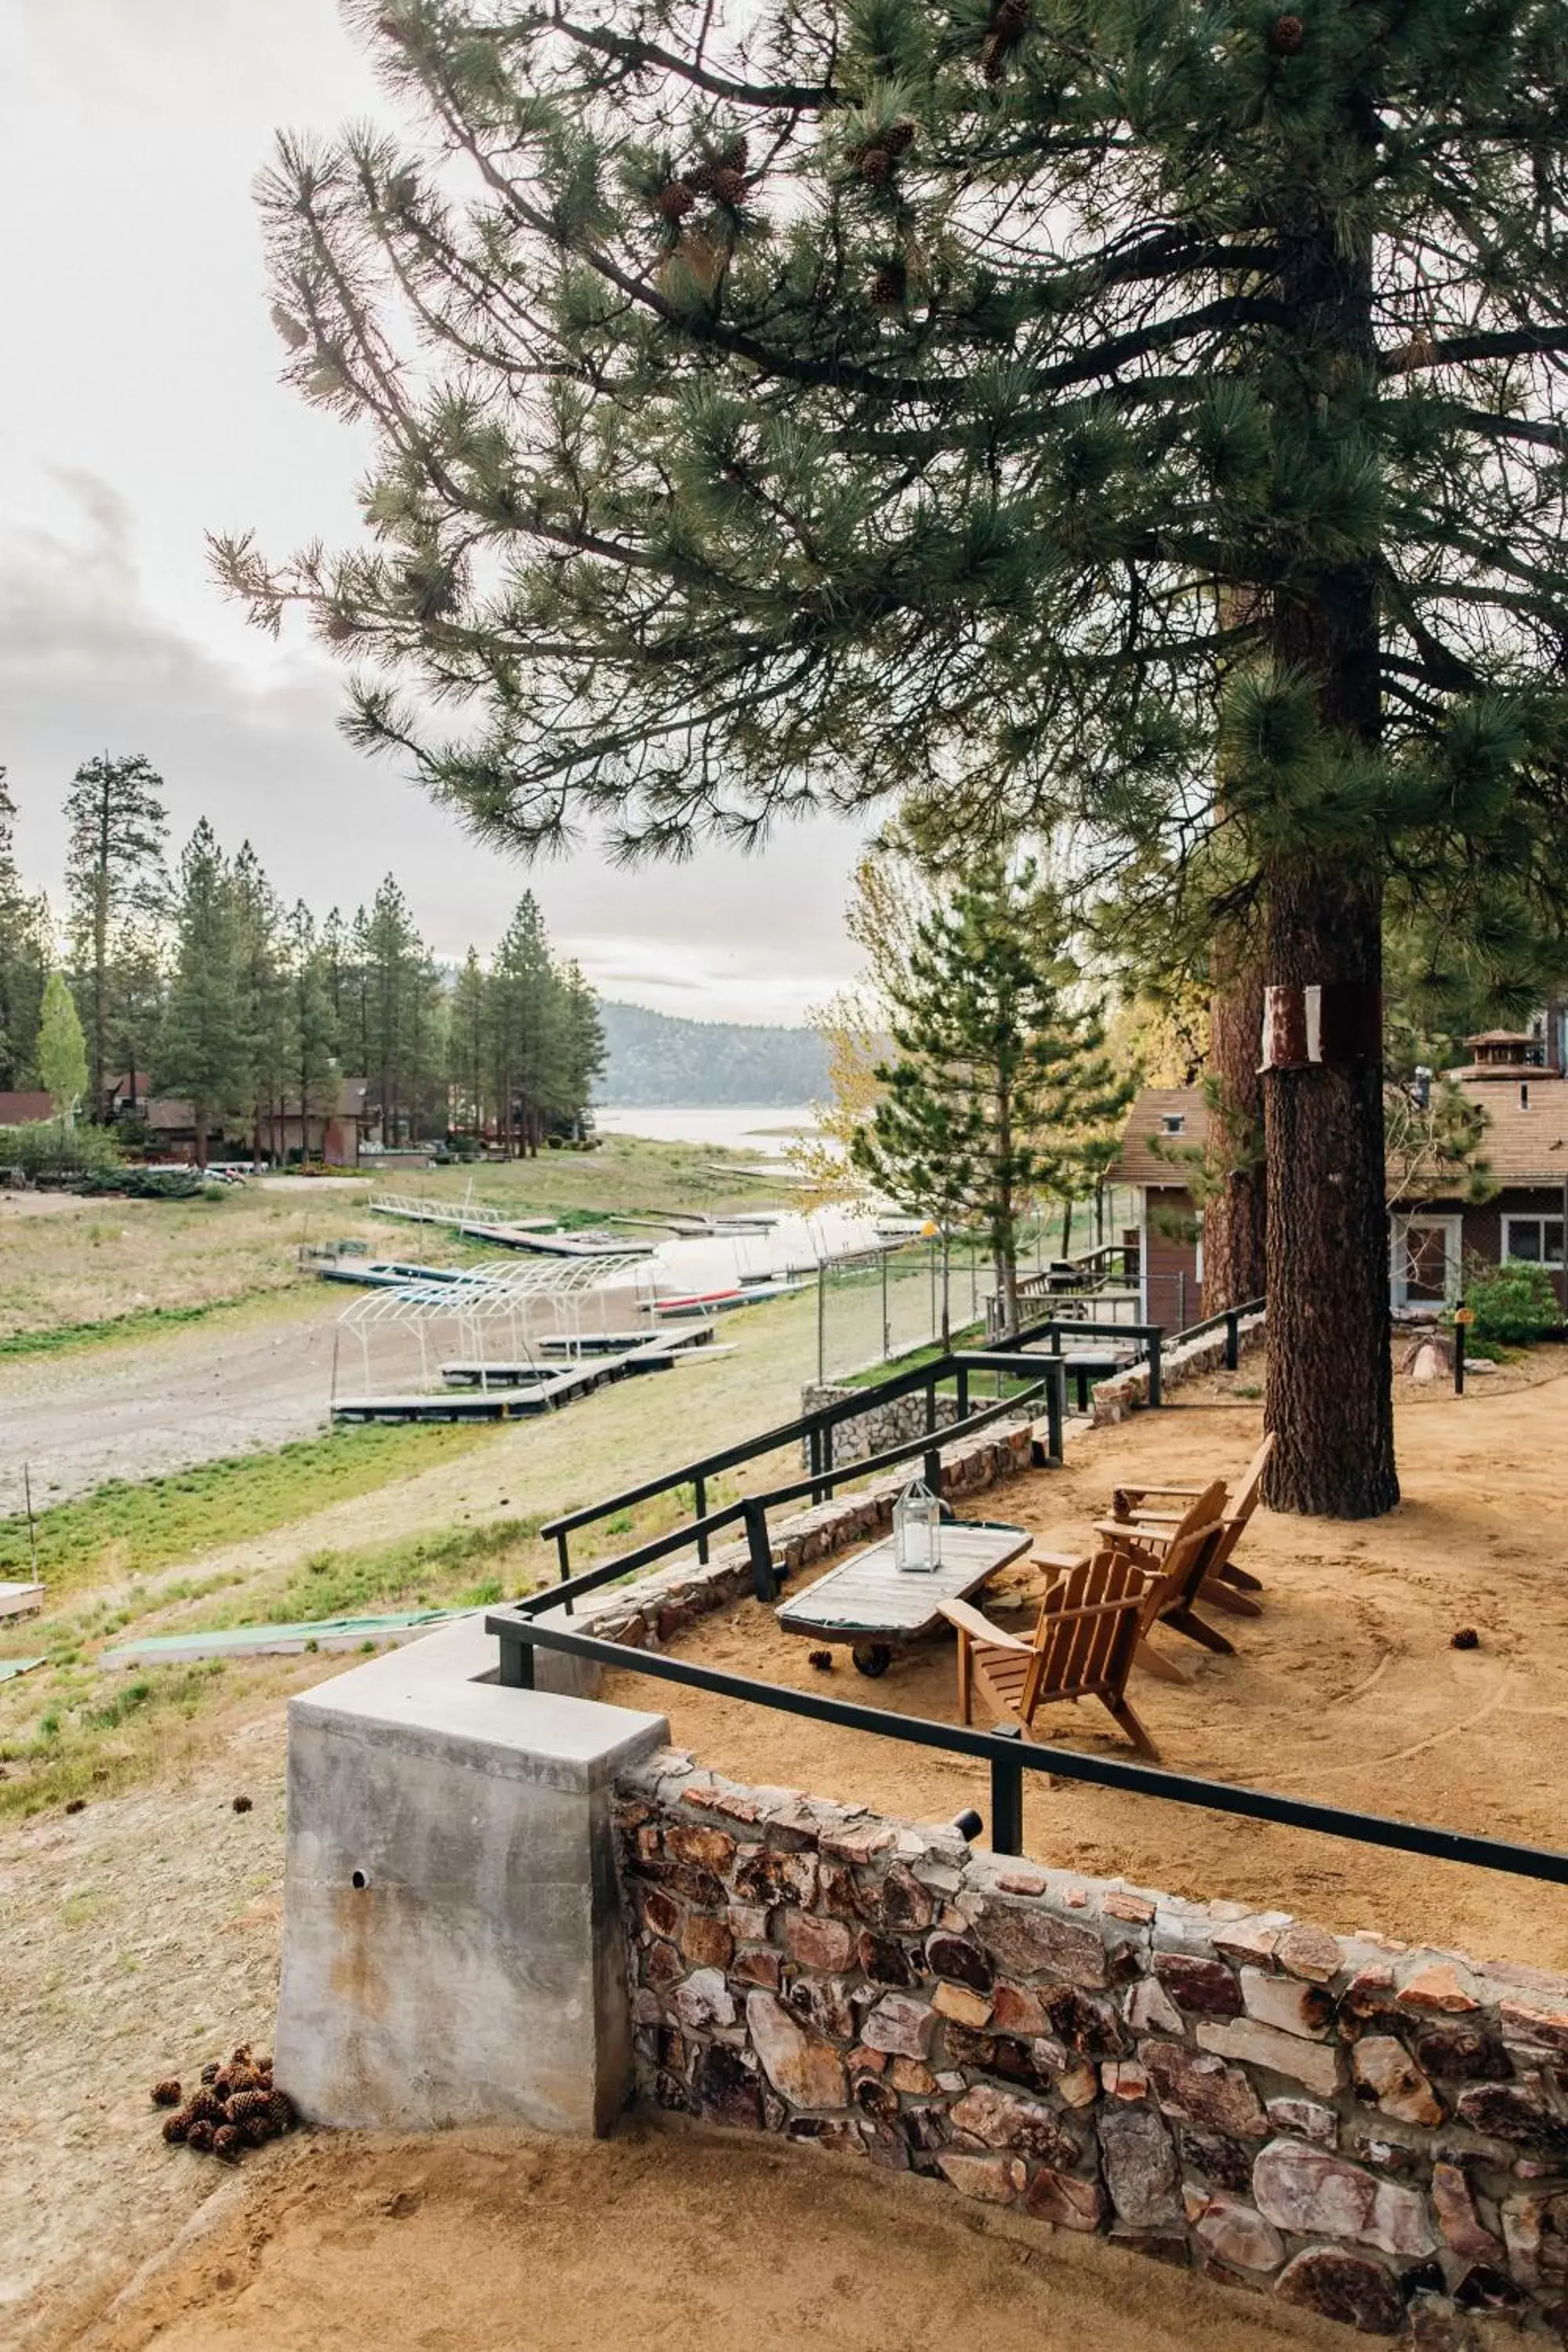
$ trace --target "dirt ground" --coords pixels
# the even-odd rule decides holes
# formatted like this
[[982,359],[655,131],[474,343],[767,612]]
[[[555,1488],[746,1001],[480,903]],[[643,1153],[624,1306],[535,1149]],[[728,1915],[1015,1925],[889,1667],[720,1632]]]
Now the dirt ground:
[[636,2122],[608,2142],[566,2143],[516,2134],[458,2134],[437,2140],[321,2139],[279,2145],[225,2189],[199,2238],[114,2313],[74,2339],[94,2352],[220,2352],[264,2345],[268,2352],[729,2352],[751,2343],[808,2347],[819,2352],[932,2352],[962,2342],[1009,2352],[1179,2352],[1201,2340],[1213,2352],[1337,2352],[1343,2332],[1098,2243],[1089,2247],[987,2209],[960,2204],[943,2186],[873,2172],[854,2160]]
[[[1565,1839],[1564,1726],[1568,1724],[1568,1528],[1563,1467],[1568,1379],[1554,1351],[1542,1351],[1539,1370],[1468,1392],[1401,1396],[1399,1449],[1405,1501],[1373,1523],[1310,1522],[1258,1512],[1238,1557],[1265,1580],[1260,1618],[1209,1617],[1237,1645],[1234,1657],[1215,1657],[1165,1630],[1155,1643],[1190,1676],[1182,1688],[1135,1672],[1131,1696],[1172,1769],[1534,1844],[1561,1847]],[[1345,1931],[1362,1927],[1546,1967],[1568,1968],[1568,1890],[1062,1781],[1048,1789],[1026,1777],[1026,1847],[1037,1859],[1187,1895],[1244,1898]],[[990,1804],[983,1766],[618,1673],[605,1696],[668,1712],[676,1739],[717,1769],[931,1820]],[[1226,1397],[1223,1380],[1205,1395],[1181,1391],[1168,1411],[1088,1434],[1068,1448],[1068,1465],[977,1498],[966,1515],[1017,1520],[1054,1550],[1083,1549],[1116,1484],[1142,1477],[1196,1481],[1239,1471],[1258,1442],[1260,1406]],[[907,1714],[956,1719],[952,1644],[934,1638],[868,1681],[839,1650],[830,1679],[810,1668],[807,1642],[779,1631],[769,1610],[749,1601],[691,1630],[678,1646],[694,1659]],[[1131,1753],[1101,1709],[1061,1708],[1044,1736],[1107,1753]],[[1456,1652],[1449,1638],[1461,1626],[1477,1630],[1479,1646]],[[1027,1607],[996,1619],[1026,1633]]]
[[74,1496],[114,1477],[137,1480],[308,1435],[324,1428],[331,1397],[333,1338],[345,1293],[320,1285],[237,1315],[78,1354],[23,1358],[0,1367],[0,1516],[23,1508],[22,1463],[29,1463],[35,1504]]

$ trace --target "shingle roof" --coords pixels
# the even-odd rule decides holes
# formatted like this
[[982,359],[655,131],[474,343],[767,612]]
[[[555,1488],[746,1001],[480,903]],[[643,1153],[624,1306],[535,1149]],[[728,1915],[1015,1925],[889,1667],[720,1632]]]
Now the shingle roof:
[[[1207,1136],[1208,1108],[1201,1087],[1150,1088],[1139,1094],[1124,1130],[1118,1164],[1110,1171],[1111,1182],[1151,1187],[1188,1185],[1191,1180],[1190,1152],[1202,1150]],[[1169,1122],[1177,1118],[1182,1122],[1179,1133],[1167,1132]],[[1167,1148],[1163,1154],[1156,1147],[1156,1139]]]
[[[1489,1125],[1481,1149],[1497,1184],[1515,1188],[1554,1187],[1568,1180],[1568,1078],[1537,1068],[1521,1073],[1528,1084],[1529,1108],[1521,1108],[1519,1084],[1511,1077],[1458,1081],[1463,1095],[1487,1108]],[[1150,1187],[1181,1186],[1189,1181],[1183,1155],[1205,1145],[1209,1114],[1200,1087],[1147,1089],[1139,1096],[1124,1130],[1119,1160],[1110,1175],[1112,1182]],[[1164,1132],[1167,1120],[1180,1116],[1183,1130],[1174,1136]]]

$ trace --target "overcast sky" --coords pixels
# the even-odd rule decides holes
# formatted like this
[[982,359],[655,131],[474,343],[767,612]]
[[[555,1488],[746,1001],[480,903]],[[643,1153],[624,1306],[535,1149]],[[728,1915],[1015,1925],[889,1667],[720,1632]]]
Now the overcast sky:
[[586,854],[527,875],[477,845],[387,764],[364,761],[336,733],[342,680],[299,631],[279,648],[248,629],[207,575],[203,531],[254,526],[274,553],[313,535],[349,539],[363,444],[280,385],[249,184],[279,126],[325,130],[384,105],[331,0],[4,0],[5,70],[0,79],[0,297],[6,357],[0,377],[0,755],[19,808],[17,845],[29,877],[58,896],[63,838],[58,800],[76,765],[96,751],[144,751],[164,775],[177,840],[205,811],[230,847],[249,836],[284,895],[351,908],[395,870],[433,946],[447,956],[491,944],[529,878],[555,937],[605,992],[708,1017],[792,1020],[847,978],[852,961],[840,919],[855,840],[825,822],[783,834],[760,858],[709,852],[687,868],[621,873]]

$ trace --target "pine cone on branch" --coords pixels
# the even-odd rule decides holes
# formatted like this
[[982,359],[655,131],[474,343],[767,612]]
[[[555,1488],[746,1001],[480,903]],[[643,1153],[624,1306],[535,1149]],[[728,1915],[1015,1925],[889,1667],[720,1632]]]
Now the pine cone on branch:
[[737,207],[743,202],[747,192],[747,184],[742,170],[721,164],[711,173],[711,194],[716,201],[732,208]]
[[719,166],[742,174],[748,168],[750,151],[748,138],[743,134],[740,134],[726,145],[718,159]]
[[905,118],[893,124],[884,135],[881,142],[895,159],[906,152],[913,142],[916,134],[916,126],[912,121]]
[[858,152],[858,162],[860,177],[869,186],[884,185],[892,173],[894,159],[886,144],[876,143],[863,149]]
[[1028,26],[1031,16],[1029,0],[998,0],[981,54],[985,79],[994,83],[1000,79],[1007,57],[1017,46]]
[[[883,265],[873,278],[869,289],[869,299],[872,308],[879,310],[893,310],[902,306],[907,289],[907,274],[901,263],[892,261]],[[828,1667],[832,1664],[831,1653],[819,1654],[813,1652],[810,1660],[816,1664],[819,1654],[826,1655]]]
[[655,199],[655,209],[661,218],[672,223],[678,222],[692,210],[697,201],[696,194],[684,179],[670,180]]
[[1269,47],[1276,55],[1291,56],[1300,53],[1304,39],[1304,26],[1302,20],[1296,15],[1282,15],[1276,21],[1270,33]]

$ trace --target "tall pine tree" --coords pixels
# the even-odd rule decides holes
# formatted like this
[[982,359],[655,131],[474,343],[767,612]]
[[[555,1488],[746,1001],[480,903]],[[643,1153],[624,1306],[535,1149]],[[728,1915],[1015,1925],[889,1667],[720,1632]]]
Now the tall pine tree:
[[12,1090],[26,1087],[37,1068],[37,1045],[50,956],[49,920],[46,903],[25,887],[14,850],[15,804],[7,787],[5,771],[0,768],[0,1089]]
[[119,1074],[109,1067],[110,1043],[116,1024],[115,962],[121,928],[157,919],[165,912],[166,879],[163,872],[166,824],[163,779],[142,754],[110,757],[107,752],[79,766],[65,797],[68,835],[66,874],[77,988],[86,1006],[91,1117],[106,1117],[110,1082]]
[[252,1070],[242,965],[244,950],[240,915],[231,875],[209,824],[203,818],[194,832],[181,859],[175,915],[176,944],[170,993],[154,1068],[160,1090],[191,1099],[197,1165],[206,1166],[210,1134],[226,1117],[247,1107]]
[[400,96],[433,125],[428,155],[367,130],[324,149],[285,141],[264,198],[279,323],[302,391],[379,436],[363,550],[271,567],[246,539],[219,550],[223,574],[268,625],[296,599],[356,664],[355,733],[412,762],[487,838],[537,847],[595,822],[628,848],[681,849],[704,827],[752,835],[782,814],[912,793],[946,832],[1073,824],[1085,873],[1136,858],[1174,907],[1210,888],[1205,848],[1222,824],[1227,851],[1211,919],[1255,911],[1272,1013],[1267,1070],[1269,1499],[1293,1508],[1366,1516],[1394,1502],[1378,996],[1384,891],[1406,887],[1440,909],[1486,869],[1551,895],[1568,831],[1558,672],[1568,629],[1560,368],[1568,352],[1566,0],[1324,0],[1304,17],[1246,0],[1194,10],[1166,0],[825,0],[499,11],[486,0],[361,0],[356,12]]
[[1098,1139],[1114,1133],[1131,1094],[1111,1067],[1096,1017],[1076,1001],[1077,979],[1060,902],[1028,863],[1015,871],[993,856],[945,892],[918,925],[907,959],[888,985],[896,1056],[877,1069],[887,1092],[853,1139],[855,1161],[899,1203],[934,1220],[945,1237],[956,1224],[979,1224],[990,1242],[1001,1312],[1008,1330],[1019,1325],[1017,1274],[1020,1224],[1037,1195],[1069,1193]]

